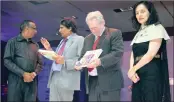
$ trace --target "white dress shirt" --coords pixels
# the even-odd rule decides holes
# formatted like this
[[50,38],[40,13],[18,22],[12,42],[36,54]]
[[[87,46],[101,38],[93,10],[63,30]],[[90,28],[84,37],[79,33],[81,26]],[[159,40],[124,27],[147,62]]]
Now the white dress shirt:
[[[93,70],[89,72],[88,70],[88,74],[91,76],[98,76],[97,69],[95,67]],[[101,37],[105,29],[105,27],[104,27],[100,35]],[[95,40],[94,43],[97,39],[97,36],[95,34]]]

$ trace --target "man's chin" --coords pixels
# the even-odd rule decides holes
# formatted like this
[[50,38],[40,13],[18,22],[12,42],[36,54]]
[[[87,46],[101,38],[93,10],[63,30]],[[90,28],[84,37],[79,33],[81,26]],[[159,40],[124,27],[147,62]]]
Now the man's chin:
[[32,38],[36,36],[34,35],[30,37],[28,38]]
[[64,37],[64,35],[60,34],[63,39]]

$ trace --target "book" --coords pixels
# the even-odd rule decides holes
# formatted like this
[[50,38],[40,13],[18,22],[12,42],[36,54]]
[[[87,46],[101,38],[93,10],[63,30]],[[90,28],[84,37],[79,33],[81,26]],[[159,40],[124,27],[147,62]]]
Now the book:
[[78,66],[85,67],[95,59],[99,58],[99,57],[101,54],[103,50],[101,49],[96,49],[98,50],[93,50],[87,51],[84,55],[80,60],[76,62],[76,66]]
[[38,52],[48,59],[51,60],[55,60],[52,58],[58,56],[58,54],[56,52],[52,51],[39,49]]

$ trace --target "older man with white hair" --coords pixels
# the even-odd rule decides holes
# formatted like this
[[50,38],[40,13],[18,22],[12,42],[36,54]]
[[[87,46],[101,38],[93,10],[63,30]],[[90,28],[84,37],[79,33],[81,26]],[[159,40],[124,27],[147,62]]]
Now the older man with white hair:
[[[85,68],[84,69],[85,73],[85,77],[87,93],[89,94],[89,101],[120,101],[120,91],[123,86],[123,78],[120,66],[121,66],[121,61],[123,54],[123,42],[121,30],[110,28],[105,27],[105,21],[103,16],[100,11],[89,12],[86,18],[86,22],[91,32],[85,39],[84,44],[82,51],[81,58],[86,52],[86,51],[98,49],[102,49],[103,51],[99,58],[98,58],[94,60]],[[75,68],[79,70],[80,68],[76,66]]]

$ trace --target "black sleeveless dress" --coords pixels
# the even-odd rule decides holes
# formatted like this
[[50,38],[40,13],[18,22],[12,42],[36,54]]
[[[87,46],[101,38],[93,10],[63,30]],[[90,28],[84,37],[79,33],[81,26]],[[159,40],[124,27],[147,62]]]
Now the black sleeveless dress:
[[[138,76],[140,77],[140,81],[136,83],[133,83],[132,88],[132,102],[169,102],[171,101],[170,92],[169,82],[168,67],[167,59],[166,46],[166,42],[167,41],[163,40],[160,48],[157,54],[158,55],[160,55],[160,58],[155,58],[147,64],[138,70],[137,71]],[[136,61],[135,59],[140,56],[143,56],[148,50],[149,44],[149,40],[148,42],[138,43],[134,43],[132,47],[134,56],[134,65],[140,60]]]

